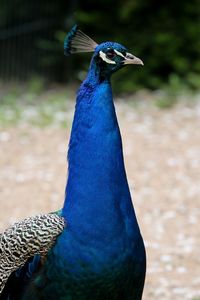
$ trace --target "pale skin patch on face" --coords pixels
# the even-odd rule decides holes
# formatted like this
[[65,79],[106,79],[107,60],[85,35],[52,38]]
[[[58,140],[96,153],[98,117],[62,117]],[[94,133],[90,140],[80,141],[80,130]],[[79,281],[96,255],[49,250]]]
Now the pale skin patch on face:
[[120,52],[115,49],[114,48],[114,52],[119,56],[123,57],[125,60],[125,56]]
[[99,55],[102,59],[104,61],[110,64],[116,64],[116,62],[111,60],[107,58],[105,53],[102,51],[101,52],[100,50]]

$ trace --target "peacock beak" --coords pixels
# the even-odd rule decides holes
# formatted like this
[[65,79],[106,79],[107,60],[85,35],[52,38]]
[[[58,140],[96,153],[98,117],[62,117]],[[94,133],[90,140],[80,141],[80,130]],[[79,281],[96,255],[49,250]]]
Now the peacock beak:
[[137,57],[131,54],[132,53],[127,53],[124,61],[124,65],[127,64],[133,64],[144,65],[143,61]]

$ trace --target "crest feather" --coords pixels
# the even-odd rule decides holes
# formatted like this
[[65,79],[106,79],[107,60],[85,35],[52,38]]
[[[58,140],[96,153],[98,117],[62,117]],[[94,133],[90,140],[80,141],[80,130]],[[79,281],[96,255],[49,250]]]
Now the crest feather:
[[93,52],[98,45],[95,41],[94,41],[88,36],[80,30],[79,31],[78,25],[75,25],[71,30],[66,37],[64,41],[64,54],[67,56],[71,54],[85,52]]

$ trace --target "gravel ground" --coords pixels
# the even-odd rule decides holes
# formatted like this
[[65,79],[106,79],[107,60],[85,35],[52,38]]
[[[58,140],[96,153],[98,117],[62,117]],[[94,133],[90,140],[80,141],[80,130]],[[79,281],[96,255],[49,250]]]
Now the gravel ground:
[[[160,299],[165,300],[200,299],[200,229],[199,225],[200,213],[200,101],[190,105],[182,103],[169,110],[160,110],[144,102],[134,107],[119,100],[117,104],[117,110],[123,138],[125,158],[129,182],[133,197],[135,208],[146,245],[148,262],[146,283],[143,300],[155,300]],[[56,210],[62,206],[66,176],[66,150],[69,134],[69,130],[53,126],[41,128],[31,126],[24,121],[20,125],[5,128],[0,130],[0,201],[1,205],[0,218],[0,231],[17,220],[42,212],[46,212]]]

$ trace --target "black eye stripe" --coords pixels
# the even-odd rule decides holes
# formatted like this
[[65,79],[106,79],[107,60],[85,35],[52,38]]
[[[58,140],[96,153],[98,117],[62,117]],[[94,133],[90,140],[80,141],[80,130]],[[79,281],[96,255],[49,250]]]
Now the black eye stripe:
[[[110,49],[107,50],[106,55],[107,58],[111,59],[117,56],[123,56],[126,57],[126,51],[125,50],[119,51],[121,50],[116,50],[116,52],[115,51],[115,50],[110,48]],[[115,53],[117,52],[119,52],[119,53]],[[121,55],[120,54],[121,52]]]
[[108,51],[106,53],[107,58],[111,59],[116,56],[116,54],[113,49],[108,49]]

